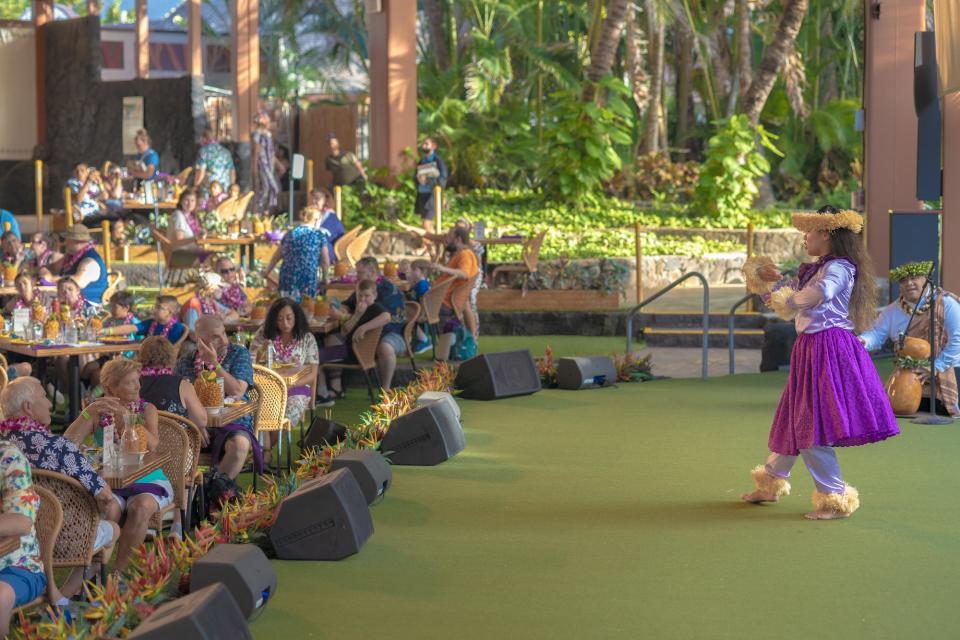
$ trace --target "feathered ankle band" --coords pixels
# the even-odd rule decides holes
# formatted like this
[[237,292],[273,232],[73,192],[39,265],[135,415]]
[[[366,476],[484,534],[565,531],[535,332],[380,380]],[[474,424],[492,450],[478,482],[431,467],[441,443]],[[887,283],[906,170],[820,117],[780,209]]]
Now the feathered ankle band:
[[858,490],[850,485],[846,485],[843,494],[835,493],[823,493],[815,490],[812,497],[812,504],[818,513],[834,513],[848,516],[858,509],[860,505]]
[[756,485],[757,489],[774,495],[776,499],[789,495],[791,488],[790,483],[785,479],[773,476],[766,469],[763,465],[759,465],[751,470],[751,475]]

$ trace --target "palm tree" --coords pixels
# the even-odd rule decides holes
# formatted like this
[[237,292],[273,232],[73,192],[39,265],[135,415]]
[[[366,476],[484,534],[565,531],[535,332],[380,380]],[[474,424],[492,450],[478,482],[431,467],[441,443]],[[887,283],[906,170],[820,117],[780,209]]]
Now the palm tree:
[[742,110],[755,125],[758,121],[763,108],[774,86],[778,74],[792,49],[809,4],[809,0],[785,0],[782,11],[781,18],[774,37],[770,44],[765,50],[759,67],[744,97]]
[[442,71],[447,71],[451,65],[450,54],[443,5],[443,0],[423,0],[423,9],[426,19],[430,43],[438,68]]
[[631,0],[609,0],[606,15],[602,25],[596,47],[585,75],[589,81],[584,88],[583,97],[586,102],[592,102],[595,96],[595,83],[608,74],[613,64],[627,17],[627,11]]

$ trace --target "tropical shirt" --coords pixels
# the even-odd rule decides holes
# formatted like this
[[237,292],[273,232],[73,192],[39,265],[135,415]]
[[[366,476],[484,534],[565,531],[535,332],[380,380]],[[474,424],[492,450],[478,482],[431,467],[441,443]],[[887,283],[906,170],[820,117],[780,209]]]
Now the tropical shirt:
[[[248,388],[254,384],[252,363],[249,351],[244,347],[231,343],[228,347],[227,351],[220,363],[227,372],[238,380],[242,380],[248,384]],[[192,383],[196,380],[198,369],[198,360],[192,355],[178,360],[174,373],[187,379]],[[237,424],[241,424],[248,429],[252,429],[253,417],[249,414],[237,420]],[[249,400],[248,393],[244,393],[244,400]]]
[[15,421],[23,422],[22,428],[3,428],[6,439],[15,444],[26,457],[32,466],[64,474],[75,479],[94,496],[108,486],[93,468],[86,457],[73,442],[60,435],[54,434],[47,428],[32,420],[23,417],[6,419],[0,422],[0,426],[9,427]]
[[209,189],[209,185],[214,181],[218,181],[226,192],[232,184],[231,174],[235,169],[233,158],[230,152],[218,143],[208,143],[199,150],[195,165],[198,169],[203,166],[206,171],[201,189],[205,195]]
[[[73,206],[80,212],[82,218],[99,214],[101,210],[96,197],[100,192],[99,186],[95,183],[90,183],[83,198],[73,202]],[[78,179],[73,177],[67,180],[67,185],[71,190],[74,195],[79,194],[84,184]]]
[[[33,490],[30,466],[26,457],[13,443],[0,441],[0,496],[3,513],[14,513],[28,517],[35,523],[40,502],[39,495]],[[32,523],[30,533],[20,537],[20,548],[0,558],[0,571],[9,567],[18,567],[34,573],[44,573],[39,545],[34,524]]]

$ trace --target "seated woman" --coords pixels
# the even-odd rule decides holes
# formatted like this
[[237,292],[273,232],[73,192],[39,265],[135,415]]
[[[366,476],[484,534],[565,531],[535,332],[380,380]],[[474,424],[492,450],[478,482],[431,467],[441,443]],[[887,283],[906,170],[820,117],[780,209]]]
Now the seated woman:
[[57,244],[47,233],[37,232],[32,237],[30,248],[24,264],[27,271],[49,282],[53,281],[49,266],[61,260],[64,255],[56,251]]
[[[309,324],[301,307],[290,298],[280,298],[271,305],[263,324],[253,339],[250,349],[260,363],[265,363],[268,346],[273,345],[275,363],[302,365],[312,365],[314,376],[319,364],[317,343],[309,328]],[[286,415],[293,426],[299,423],[310,403],[311,386],[289,387]]]
[[182,192],[178,201],[178,208],[170,215],[167,233],[167,239],[172,248],[172,253],[170,259],[171,267],[180,268],[192,266],[205,259],[208,253],[200,248],[196,241],[203,237],[204,231],[198,217],[198,195],[194,189],[188,188]]
[[36,289],[33,277],[26,271],[22,270],[17,276],[14,282],[18,295],[9,300],[4,308],[4,313],[10,313],[16,309],[31,309],[34,304],[38,302],[42,305],[46,306],[47,302],[46,297]]
[[[118,448],[123,430],[129,421],[131,425],[137,424],[141,437],[145,437],[148,450],[155,450],[159,442],[156,407],[140,399],[140,363],[129,359],[117,358],[104,364],[101,377],[106,398],[113,398],[121,402],[125,410],[121,412],[103,412],[96,424],[86,411],[67,429],[64,436],[79,445],[92,435],[99,446],[103,444],[103,428],[112,423]],[[150,518],[159,510],[169,505],[173,500],[173,487],[162,470],[156,470],[123,489],[114,490],[114,497],[125,517],[118,546],[115,569],[122,572],[127,568],[133,553],[144,541]]]
[[[160,410],[187,418],[199,428],[202,446],[206,447],[209,443],[206,427],[208,414],[198,397],[193,385],[184,377],[174,374],[173,369],[176,362],[175,350],[171,342],[164,336],[149,336],[143,342],[137,358],[142,367],[140,371],[140,397]],[[177,510],[169,533],[170,537],[182,538],[182,524],[179,510]]]
[[200,317],[206,315],[216,315],[225,320],[235,320],[239,317],[237,312],[227,307],[222,301],[223,293],[226,288],[226,284],[218,274],[211,272],[202,272],[196,286],[196,295],[183,305],[180,311],[181,322],[193,333],[196,328],[196,324]]
[[[329,332],[327,336],[326,345],[319,357],[320,363],[341,361],[356,363],[356,358],[351,347],[354,337],[361,339],[368,331],[384,327],[391,321],[390,312],[377,301],[377,282],[368,279],[359,281],[356,287],[355,295],[355,304],[349,317],[331,319],[324,329]],[[340,371],[332,370],[330,374],[330,390],[328,390],[326,373],[321,367],[317,380],[318,406],[333,406],[335,400],[343,395]],[[339,333],[336,332],[339,324]]]
[[215,211],[219,205],[227,199],[227,195],[222,185],[219,181],[215,180],[210,183],[208,196],[203,199],[201,208],[205,211]]
[[[72,277],[62,277],[57,284],[57,299],[61,307],[69,309],[72,319],[83,318],[98,311],[98,306],[90,304],[84,297],[79,286]],[[81,381],[86,382],[90,389],[94,389],[100,382],[100,365],[92,354],[84,354],[79,356],[80,372]],[[68,356],[56,356],[55,363],[60,389],[68,389]]]
[[105,189],[99,173],[96,168],[91,168],[85,163],[79,163],[74,166],[72,177],[67,180],[67,185],[72,192],[73,222],[80,222],[92,227],[98,226],[103,218],[106,208],[103,201]]
[[320,213],[318,209],[311,207],[306,207],[299,212],[300,221],[298,225],[286,233],[267,266],[261,273],[266,280],[281,259],[280,275],[278,288],[281,295],[290,297],[299,302],[303,296],[316,297],[318,288],[318,271],[324,254],[323,249],[327,242],[327,234],[315,226]]

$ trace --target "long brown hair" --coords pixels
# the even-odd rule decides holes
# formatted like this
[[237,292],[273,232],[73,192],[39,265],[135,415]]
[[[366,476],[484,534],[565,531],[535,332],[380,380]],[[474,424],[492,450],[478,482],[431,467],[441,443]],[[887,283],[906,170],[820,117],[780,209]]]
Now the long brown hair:
[[[862,233],[855,233],[847,229],[843,228],[830,232],[830,255],[847,258],[857,266],[857,272],[849,304],[849,316],[853,323],[857,334],[865,331],[872,326],[876,318],[876,307],[878,296],[872,259],[867,251]],[[818,211],[818,213],[837,213],[836,209],[828,205]]]

